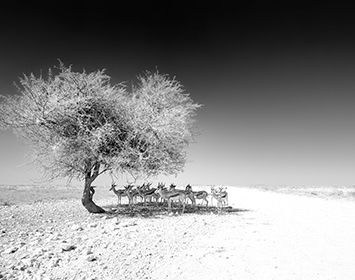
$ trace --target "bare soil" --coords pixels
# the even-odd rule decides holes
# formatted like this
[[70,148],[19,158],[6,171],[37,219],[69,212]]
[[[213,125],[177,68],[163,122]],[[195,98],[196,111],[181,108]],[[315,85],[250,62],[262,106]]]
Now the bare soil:
[[[193,209],[189,206],[186,213],[169,215],[165,208],[152,206],[147,207],[139,206],[132,210],[125,205],[119,207],[117,212],[110,211],[116,206],[117,200],[114,194],[103,189],[98,191],[95,202],[111,212],[106,214],[94,215],[87,212],[80,203],[80,190],[68,190],[68,195],[62,195],[61,199],[41,197],[38,192],[38,201],[14,202],[7,199],[0,207],[0,279],[323,279],[353,279],[355,272],[354,260],[355,256],[355,205],[352,201],[333,200],[262,191],[254,189],[229,187],[229,208],[219,212],[215,207]],[[9,197],[10,191],[2,191],[2,198]],[[32,191],[27,189],[28,198]]]

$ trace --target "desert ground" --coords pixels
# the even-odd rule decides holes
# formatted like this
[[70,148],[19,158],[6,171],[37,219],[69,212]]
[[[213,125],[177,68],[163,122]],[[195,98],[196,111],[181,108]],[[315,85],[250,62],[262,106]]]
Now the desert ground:
[[355,199],[339,199],[332,196],[322,197],[314,190],[308,195],[298,195],[288,189],[288,193],[268,191],[258,188],[228,187],[229,207],[222,212],[213,207],[193,209],[188,207],[186,213],[169,215],[165,209],[139,206],[131,211],[125,204],[115,212],[111,210],[117,205],[117,197],[105,187],[98,187],[94,200],[98,204],[111,212],[104,214],[89,214],[80,203],[80,189],[2,187],[0,199],[0,279],[205,279],[337,279],[355,279]]

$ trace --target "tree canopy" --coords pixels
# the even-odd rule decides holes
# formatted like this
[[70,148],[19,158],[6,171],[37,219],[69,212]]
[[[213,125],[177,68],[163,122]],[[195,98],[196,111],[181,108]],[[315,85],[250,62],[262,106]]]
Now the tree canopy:
[[88,186],[101,174],[107,171],[130,174],[135,177],[163,174],[176,174],[182,170],[186,161],[186,148],[194,139],[196,132],[194,126],[196,110],[200,105],[193,102],[180,83],[164,74],[147,72],[138,78],[138,83],[129,91],[124,83],[111,85],[109,76],[102,69],[91,73],[75,72],[61,63],[53,71],[49,69],[47,77],[31,75],[21,77],[17,95],[3,95],[0,107],[0,121],[3,129],[11,128],[20,140],[32,148],[32,161],[37,164],[50,179],[62,177],[85,179]]

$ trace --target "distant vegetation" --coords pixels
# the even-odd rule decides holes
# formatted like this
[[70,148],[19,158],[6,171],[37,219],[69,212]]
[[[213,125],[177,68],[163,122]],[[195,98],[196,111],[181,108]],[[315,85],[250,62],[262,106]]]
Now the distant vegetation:
[[269,191],[284,193],[290,194],[303,195],[315,197],[325,198],[332,199],[342,199],[355,200],[355,185],[351,186],[274,186],[256,185],[250,187],[254,188]]

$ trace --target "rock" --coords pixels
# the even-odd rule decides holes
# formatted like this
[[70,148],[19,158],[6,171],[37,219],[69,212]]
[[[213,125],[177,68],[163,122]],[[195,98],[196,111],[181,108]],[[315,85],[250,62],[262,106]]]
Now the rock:
[[20,261],[27,267],[31,267],[34,261],[34,259],[30,258],[25,258]]
[[98,225],[98,223],[91,223],[87,225],[89,228],[96,228]]
[[14,253],[19,249],[16,247],[11,247],[5,250],[4,251],[5,254],[10,254]]
[[97,260],[97,257],[94,255],[93,254],[89,255],[86,259],[87,261],[92,262]]
[[43,255],[42,254],[46,251],[44,249],[40,248],[36,248],[32,251],[32,255],[37,256]]
[[58,258],[53,258],[52,260],[51,258],[50,265],[51,267],[55,267],[59,266],[60,259]]
[[116,225],[120,224],[120,222],[119,218],[116,217],[112,219],[111,222],[112,224]]
[[53,234],[54,230],[55,230],[54,227],[50,227],[46,228],[45,232],[48,234]]
[[62,235],[59,233],[54,233],[52,237],[52,240],[59,240]]
[[71,228],[71,230],[76,231],[82,231],[83,229],[80,225],[76,224],[74,224]]
[[65,245],[61,247],[63,248],[61,248],[63,252],[75,250],[76,248],[76,246],[75,245],[71,245],[67,244],[69,245],[63,244]]
[[51,242],[54,238],[53,236],[50,236],[45,239],[44,240],[45,243],[47,243]]

